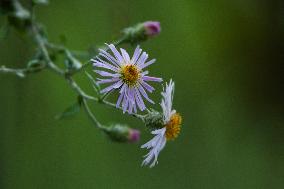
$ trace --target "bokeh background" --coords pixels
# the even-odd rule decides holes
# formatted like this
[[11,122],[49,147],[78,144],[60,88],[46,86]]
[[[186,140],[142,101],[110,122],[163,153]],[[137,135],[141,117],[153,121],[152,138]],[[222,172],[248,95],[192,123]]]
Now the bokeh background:
[[[142,130],[141,142],[134,144],[119,144],[111,142],[94,127],[83,112],[71,118],[59,121],[54,119],[55,115],[61,112],[77,98],[65,81],[48,70],[38,74],[30,75],[23,80],[11,75],[0,75],[0,189],[33,188],[49,189],[54,188],[138,188],[187,188],[194,189],[207,188],[276,189],[284,188],[284,91],[284,68],[283,64],[284,52],[284,2],[280,0],[241,0],[235,1],[217,0],[213,1],[177,0],[83,0],[79,1],[51,0],[50,5],[39,7],[36,11],[38,20],[45,24],[51,41],[58,42],[65,35],[69,49],[86,50],[92,45],[99,45],[118,38],[122,28],[147,20],[157,20],[161,22],[162,32],[160,36],[141,44],[151,57],[157,59],[157,63],[149,68],[152,75],[160,76],[167,80],[173,78],[176,83],[174,106],[183,116],[183,125],[181,135],[173,142],[169,142],[160,155],[158,165],[152,169],[140,166],[145,150],[140,150],[140,146],[152,137],[142,123],[115,110],[99,105],[91,106],[100,120],[105,123],[121,122]],[[12,67],[24,67],[35,51],[31,40],[12,29],[6,38],[0,40],[0,64]],[[83,74],[75,77],[89,93],[93,93],[90,84]],[[151,96],[159,102],[161,87],[156,84],[157,92]],[[128,50],[133,51],[132,47],[125,45]],[[5,23],[2,17],[0,23]]]

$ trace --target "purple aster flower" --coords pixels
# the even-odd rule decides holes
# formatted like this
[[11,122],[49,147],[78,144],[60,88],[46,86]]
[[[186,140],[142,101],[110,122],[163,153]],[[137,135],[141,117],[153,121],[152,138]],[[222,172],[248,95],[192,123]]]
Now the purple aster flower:
[[143,71],[143,69],[155,62],[155,58],[147,62],[148,56],[147,52],[143,52],[138,45],[135,51],[132,59],[124,49],[120,49],[121,53],[117,50],[113,44],[107,45],[111,50],[114,56],[102,49],[99,49],[100,53],[97,57],[91,60],[95,68],[103,68],[107,71],[99,70],[95,70],[96,74],[97,73],[104,78],[98,78],[98,84],[111,84],[102,90],[101,89],[101,93],[105,94],[117,89],[120,95],[119,96],[115,107],[122,107],[124,114],[126,111],[130,114],[137,111],[137,106],[143,112],[146,108],[143,98],[150,102],[154,104],[154,102],[148,97],[147,92],[152,93],[154,90],[154,88],[146,82],[150,81],[157,82],[161,82],[163,79],[159,78],[148,76],[148,71]]

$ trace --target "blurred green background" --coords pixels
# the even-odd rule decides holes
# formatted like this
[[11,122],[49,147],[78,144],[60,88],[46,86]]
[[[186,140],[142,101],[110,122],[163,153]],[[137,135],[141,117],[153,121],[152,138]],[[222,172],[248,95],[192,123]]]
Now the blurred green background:
[[[173,142],[169,142],[159,157],[159,164],[152,169],[140,166],[145,151],[139,147],[152,137],[144,128],[142,123],[115,110],[98,105],[92,107],[101,121],[105,123],[122,122],[142,130],[141,141],[136,144],[119,144],[111,142],[94,127],[83,112],[69,119],[58,121],[53,118],[72,103],[76,97],[64,80],[47,70],[41,73],[30,75],[23,80],[11,75],[0,74],[0,189],[37,188],[43,189],[58,188],[144,188],[188,188],[193,189],[208,188],[246,188],[251,189],[284,188],[284,76],[283,60],[284,56],[284,2],[280,0],[240,0],[236,1],[158,0],[84,0],[80,1],[52,0],[49,5],[40,7],[36,11],[38,20],[46,25],[50,41],[59,42],[62,35],[66,36],[68,48],[85,51],[90,45],[99,45],[117,38],[121,29],[139,22],[150,20],[157,20],[161,22],[162,32],[159,36],[142,44],[143,49],[147,51],[151,58],[157,58],[157,63],[150,67],[150,74],[168,79],[173,78],[176,83],[174,106],[182,115],[184,120],[181,135]],[[33,54],[34,48],[30,38],[21,35],[12,29],[7,37],[0,41],[0,65],[11,67],[24,67]],[[89,93],[93,93],[89,82],[83,74],[75,77]],[[161,87],[156,84],[157,92],[150,96],[159,102]],[[5,19],[0,18],[1,26]],[[124,46],[132,52],[133,48]]]

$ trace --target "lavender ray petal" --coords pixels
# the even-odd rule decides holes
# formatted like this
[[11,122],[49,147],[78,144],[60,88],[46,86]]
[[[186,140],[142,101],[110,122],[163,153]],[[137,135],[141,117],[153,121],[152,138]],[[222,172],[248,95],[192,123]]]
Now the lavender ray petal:
[[142,77],[148,74],[149,72],[150,71],[145,71],[141,73],[141,75]]
[[137,62],[137,65],[140,69],[143,64],[144,64],[148,57],[148,54],[144,52],[143,53]]
[[156,61],[156,59],[152,59],[152,60],[145,63],[146,64],[141,65],[141,69],[145,68],[152,64]]
[[[120,66],[119,65],[119,62],[111,55],[105,51],[101,49],[98,51],[100,51],[99,55],[102,56],[113,64],[116,65]],[[98,59],[99,59],[98,55],[97,58]]]
[[111,70],[115,72],[118,72],[119,69],[107,63],[103,63],[96,60],[95,60],[93,64],[93,66],[97,67],[104,68]]
[[125,61],[128,63],[130,62],[130,58],[129,55],[125,50],[125,49],[120,48],[120,50]]
[[135,89],[135,93],[138,106],[142,112],[143,111],[144,111],[146,107],[140,94],[140,93],[136,87]]
[[146,56],[147,58],[147,53],[145,52],[142,53],[142,54],[136,62],[136,64],[139,68],[140,66],[141,60],[142,62],[145,58]]
[[152,93],[155,89],[147,83],[142,80],[140,82],[145,89],[149,92]]
[[144,76],[143,75],[142,80],[147,81],[161,82],[163,81],[162,78],[153,77],[149,76]]
[[122,81],[119,81],[114,84],[105,88],[106,89],[101,90],[101,93],[106,93],[112,90],[112,89],[116,89],[120,87],[123,83]]
[[124,96],[124,93],[121,93],[119,96],[119,97],[116,104],[116,108],[118,108],[119,107]]
[[98,84],[102,84],[114,82],[119,80],[121,78],[117,77],[114,77],[110,79],[104,79],[98,78],[99,81],[97,81]]
[[136,62],[138,59],[142,51],[142,48],[141,50],[139,45],[138,44],[134,52],[133,56],[131,60],[132,64],[136,64]]
[[120,65],[123,61],[123,59],[121,55],[117,50],[113,44],[109,44],[111,45],[108,45],[111,50],[118,61],[118,62]]
[[143,87],[139,84],[138,88],[141,93],[146,100],[153,104],[155,104],[148,96],[146,92]]
[[95,72],[102,76],[107,77],[118,77],[121,75],[117,73],[113,74],[115,73],[111,73],[104,71],[98,70],[94,70],[94,72]]

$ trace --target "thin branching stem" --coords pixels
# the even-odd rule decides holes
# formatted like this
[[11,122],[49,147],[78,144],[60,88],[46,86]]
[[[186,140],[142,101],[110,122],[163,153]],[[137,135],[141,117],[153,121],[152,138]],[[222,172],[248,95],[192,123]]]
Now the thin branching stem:
[[35,73],[40,71],[44,69],[45,67],[45,65],[42,65],[38,67],[32,68],[26,68],[18,69],[8,68],[3,65],[3,66],[0,67],[0,73],[13,74],[14,74],[19,77],[23,78],[24,77],[28,74],[31,73]]
[[[53,49],[60,52],[65,52],[63,53],[69,52],[70,57],[71,56],[75,55],[74,51],[69,50],[64,46],[51,43],[44,37],[42,36],[39,25],[35,20],[34,16],[30,17],[31,24],[30,29],[32,35],[45,63],[38,67],[32,68],[14,69],[3,66],[0,67],[0,73],[7,73],[14,74],[20,77],[25,77],[26,74],[33,73],[40,71],[46,68],[48,68],[58,75],[64,78],[68,83],[72,89],[76,92],[78,96],[82,97],[82,104],[88,116],[92,121],[100,130],[105,128],[96,118],[89,107],[87,102],[88,100],[97,102],[98,103],[118,109],[123,109],[120,107],[118,107],[114,104],[106,100],[107,95],[100,98],[94,97],[85,93],[72,77],[74,74],[78,73],[83,70],[89,65],[90,65],[90,61],[85,62],[80,68],[75,70],[69,71],[64,70],[57,66],[52,60],[49,53],[48,49]],[[113,42],[114,45],[119,45],[123,43],[127,42],[125,37],[123,37]],[[130,114],[133,116],[141,120],[146,116],[138,114]],[[106,46],[105,50],[108,51],[110,47]]]
[[97,119],[93,113],[92,112],[88,105],[88,104],[85,98],[83,98],[82,103],[83,106],[88,116],[97,128],[104,130],[105,128]]
[[25,77],[25,75],[26,69],[16,69],[8,68],[4,66],[1,66],[0,69],[0,73],[13,74],[14,74],[19,77]]
[[[56,73],[64,77],[68,82],[71,87],[75,90],[78,95],[82,96],[84,100],[90,100],[95,101],[102,104],[115,108],[121,109],[123,108],[117,107],[116,106],[116,105],[110,102],[103,99],[99,99],[97,98],[86,94],[73,79],[71,74],[66,73],[54,64],[51,60],[45,45],[46,44],[40,35],[39,36],[38,30],[35,29],[33,30],[36,41],[42,51],[43,54],[48,66],[52,70]],[[144,119],[144,116],[139,114],[134,114],[131,114],[132,116],[142,120]],[[124,38],[120,39],[121,40],[116,41],[116,44],[120,44],[124,42],[125,41]],[[77,73],[82,70],[81,68],[78,72],[72,72],[73,74]],[[85,65],[86,67],[88,63],[84,64],[82,67],[83,69]]]
[[41,51],[44,58],[46,62],[48,67],[56,73],[60,75],[64,75],[65,74],[64,71],[57,66],[53,63],[50,57],[47,49],[45,45],[45,41],[44,40],[40,34],[36,25],[34,24],[33,23],[31,27],[34,38],[38,46]]

